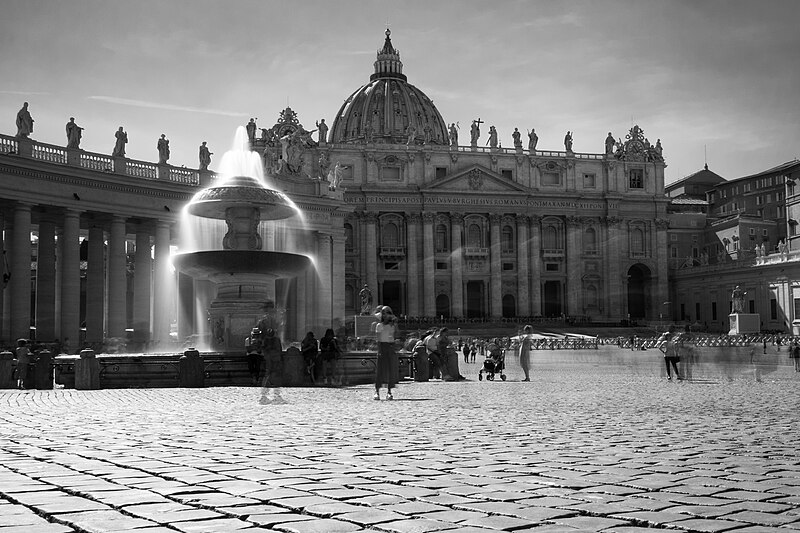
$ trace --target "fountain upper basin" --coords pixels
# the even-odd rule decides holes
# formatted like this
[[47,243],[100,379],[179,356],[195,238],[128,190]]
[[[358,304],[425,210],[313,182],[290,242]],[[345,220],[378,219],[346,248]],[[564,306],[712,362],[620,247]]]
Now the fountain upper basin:
[[278,279],[299,276],[311,263],[310,258],[304,255],[286,252],[282,252],[258,250],[212,250],[180,253],[173,256],[173,264],[179,271],[188,275],[195,279],[218,279],[221,275],[254,274]]
[[260,213],[259,220],[280,220],[288,218],[297,214],[296,208],[286,195],[279,191],[266,188],[256,179],[248,176],[236,176],[225,180],[222,184],[204,189],[196,194],[188,206],[188,212],[193,215],[208,218],[226,220],[226,213],[229,208],[246,206],[258,209]]

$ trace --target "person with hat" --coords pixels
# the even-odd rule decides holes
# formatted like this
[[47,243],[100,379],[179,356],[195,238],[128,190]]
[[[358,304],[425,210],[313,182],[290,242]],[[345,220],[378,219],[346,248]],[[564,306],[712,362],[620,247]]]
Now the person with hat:
[[253,385],[257,384],[261,369],[261,333],[260,328],[256,327],[251,330],[250,335],[246,338],[245,343],[248,371],[251,377],[251,381]]
[[377,320],[373,325],[376,335],[378,346],[376,369],[374,400],[380,400],[380,388],[384,382],[387,387],[387,400],[393,400],[392,389],[398,381],[399,363],[395,348],[395,339],[398,331],[397,324],[398,320],[390,307],[383,305],[374,315]]

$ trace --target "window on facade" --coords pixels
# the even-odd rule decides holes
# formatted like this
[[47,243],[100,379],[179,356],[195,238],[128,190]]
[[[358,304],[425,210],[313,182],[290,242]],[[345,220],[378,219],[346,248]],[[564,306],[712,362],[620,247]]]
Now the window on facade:
[[545,172],[542,176],[542,186],[557,186],[561,184],[560,174],[558,173]]
[[749,313],[754,314],[755,312],[755,300],[749,300]]
[[543,243],[545,249],[562,249],[558,242],[558,236],[556,228],[552,226],[546,226],[543,231]]
[[447,174],[447,168],[445,167],[436,167],[435,170],[435,178],[438,179],[444,178]]
[[351,285],[345,285],[345,309],[349,310],[355,308],[355,303],[354,290]]
[[352,224],[346,223],[344,224],[345,242],[345,251],[351,251],[355,250],[354,235]]
[[389,181],[400,181],[400,168],[396,167],[383,167],[381,172],[381,176],[382,180]]
[[385,262],[384,265],[384,270],[395,270],[399,269],[399,263],[395,262]]
[[586,307],[593,308],[598,307],[598,292],[597,288],[593,285],[589,285],[585,291],[585,301]]
[[502,270],[505,271],[513,271],[514,269],[514,263],[503,263],[502,266]]
[[670,236],[670,240],[673,242],[677,242],[677,234],[671,234]]
[[712,302],[711,304],[712,316],[712,321],[716,321],[717,319],[717,307],[716,302]]
[[583,187],[586,188],[595,188],[596,186],[596,181],[595,174],[584,174],[583,177]]
[[630,169],[629,178],[629,189],[642,189],[644,186],[643,169]]
[[447,231],[447,227],[443,224],[439,224],[436,228],[435,237],[435,252],[445,252],[449,251]]
[[587,228],[584,234],[584,250],[587,251],[593,252],[597,250],[597,239],[596,232],[594,228]]
[[678,250],[677,246],[671,246],[670,249],[670,257],[673,258],[677,258],[678,256]]
[[749,235],[755,235],[756,231],[755,228],[749,228]]
[[773,298],[774,299],[770,299],[770,316],[771,320],[777,320],[778,316],[777,307],[777,300]]
[[560,270],[559,265],[558,263],[546,263],[545,268],[546,272],[557,272]]
[[481,227],[477,224],[474,223],[469,225],[467,237],[467,246],[477,248],[481,247],[482,243],[481,234]]
[[447,270],[447,263],[445,262],[437,262],[436,265],[436,269],[439,270]]
[[513,171],[510,169],[501,169],[501,174],[504,178],[509,180],[513,180]]
[[644,231],[640,228],[633,228],[631,232],[631,251],[635,253],[642,253],[645,251],[644,244]]
[[384,225],[382,233],[382,246],[389,248],[395,248],[399,246],[399,231],[397,225],[391,222]]
[[701,303],[697,302],[695,304],[695,320],[699,321],[700,319],[700,304]]
[[514,245],[514,236],[513,229],[507,225],[503,227],[501,235],[501,248],[503,252],[513,252],[515,248]]

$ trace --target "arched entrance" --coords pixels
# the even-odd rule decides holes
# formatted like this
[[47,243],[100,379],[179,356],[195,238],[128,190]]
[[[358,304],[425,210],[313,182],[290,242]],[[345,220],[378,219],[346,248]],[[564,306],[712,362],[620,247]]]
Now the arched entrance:
[[631,319],[638,319],[645,318],[647,313],[648,303],[650,299],[651,277],[651,272],[649,268],[642,264],[635,264],[629,268],[627,273],[628,287],[628,313]]

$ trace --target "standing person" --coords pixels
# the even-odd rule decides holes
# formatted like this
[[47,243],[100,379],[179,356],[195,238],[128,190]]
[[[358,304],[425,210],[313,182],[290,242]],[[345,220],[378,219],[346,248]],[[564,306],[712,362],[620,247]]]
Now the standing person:
[[318,354],[318,344],[313,332],[309,330],[301,343],[301,352],[304,362],[306,372],[310,377],[313,384],[316,384],[315,374],[316,370],[316,365]]
[[27,377],[28,370],[28,366],[31,361],[31,353],[27,345],[28,341],[25,339],[18,339],[15,351],[17,362],[17,385],[19,389],[25,389],[25,381]]
[[790,357],[793,359],[795,372],[800,372],[800,345],[797,340],[794,340],[791,345],[790,352]]
[[374,400],[380,400],[380,387],[384,382],[387,386],[387,400],[393,400],[392,389],[397,382],[399,362],[394,347],[394,343],[397,332],[397,319],[389,306],[382,306],[379,312],[374,315],[378,321],[374,325],[378,346],[376,369]]
[[525,377],[522,381],[530,381],[529,373],[530,361],[530,355],[532,339],[533,329],[531,325],[526,325],[523,329],[523,334],[520,339],[519,358],[520,365],[524,373]]
[[254,386],[257,384],[261,369],[261,330],[256,327],[251,330],[250,334],[245,340],[245,345],[248,369],[251,377],[251,382]]
[[475,342],[473,341],[470,347],[471,363],[475,363],[478,350],[478,348]]
[[334,381],[337,376],[337,361],[340,357],[342,353],[337,341],[333,328],[328,328],[319,342],[320,352],[320,358],[323,364],[323,376],[324,383],[333,385]]
[[464,343],[463,348],[462,346],[462,351],[465,363],[469,363],[470,361],[470,348],[469,343]]
[[275,385],[275,377],[280,378],[283,371],[283,356],[282,345],[273,328],[267,328],[263,334],[264,336],[261,349],[265,362],[265,372],[263,386],[271,386]]
[[670,328],[663,336],[659,345],[659,349],[664,354],[664,358],[668,380],[672,380],[671,366],[674,370],[676,379],[681,380],[680,376],[678,372],[677,363],[679,360],[677,339],[674,331]]

